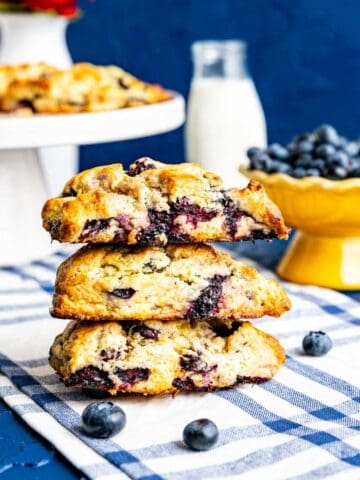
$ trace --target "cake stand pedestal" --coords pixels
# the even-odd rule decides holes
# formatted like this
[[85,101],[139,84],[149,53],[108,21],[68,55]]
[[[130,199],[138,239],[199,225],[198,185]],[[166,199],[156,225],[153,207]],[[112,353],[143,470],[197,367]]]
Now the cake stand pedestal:
[[[183,124],[185,116],[184,99],[175,93],[171,100],[157,104],[108,112],[55,115],[42,115],[30,117],[20,117],[5,115],[0,115],[0,233],[0,265],[15,265],[38,259],[59,249],[58,244],[51,244],[49,234],[41,228],[41,208],[49,195],[50,187],[46,182],[39,152],[40,147],[67,145],[81,145],[133,139],[163,133],[177,128]],[[58,185],[59,193],[64,185]],[[54,177],[52,187],[57,181]]]

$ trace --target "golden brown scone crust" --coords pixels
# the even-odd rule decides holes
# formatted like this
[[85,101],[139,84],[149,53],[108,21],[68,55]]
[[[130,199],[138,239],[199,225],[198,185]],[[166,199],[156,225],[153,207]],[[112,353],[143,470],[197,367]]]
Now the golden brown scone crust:
[[186,320],[169,322],[134,322],[130,327],[128,322],[85,323],[81,322],[70,322],[63,333],[57,336],[50,351],[50,364],[59,374],[66,385],[103,390],[113,394],[120,392],[129,392],[154,395],[184,391],[208,391],[229,387],[248,382],[258,383],[273,378],[285,360],[284,350],[274,337],[253,327],[249,322],[228,322],[220,325],[210,321],[191,322]]
[[264,315],[279,316],[290,309],[290,301],[283,289],[275,280],[268,280],[257,273],[255,269],[231,258],[228,254],[219,252],[207,245],[169,245],[165,247],[122,247],[110,245],[90,245],[82,248],[60,265],[57,273],[52,313],[55,317],[83,320],[171,320],[185,318],[212,318],[226,319],[257,318]]
[[66,185],[61,196],[47,201],[42,211],[43,225],[53,238],[61,242],[80,243],[117,243],[133,245],[140,244],[193,243],[219,241],[230,241],[246,239],[275,238],[287,239],[289,230],[285,225],[280,211],[271,201],[260,184],[252,180],[246,188],[223,190],[221,179],[213,173],[208,172],[198,165],[186,163],[175,165],[164,164],[148,158],[141,158],[131,165],[128,172],[124,170],[121,164],[103,166],[84,171],[72,178]]
[[15,81],[32,81],[40,78],[44,78],[52,74],[56,73],[58,69],[45,63],[38,63],[34,64],[10,65],[0,65],[0,97],[3,98],[6,94],[10,85]]
[[61,70],[46,64],[41,64],[10,66],[0,66],[0,111],[24,114],[40,113],[45,114],[68,113],[103,111],[132,107],[164,101],[171,99],[171,94],[158,85],[147,84],[117,66],[98,66],[87,63],[79,63],[74,65],[67,70]]

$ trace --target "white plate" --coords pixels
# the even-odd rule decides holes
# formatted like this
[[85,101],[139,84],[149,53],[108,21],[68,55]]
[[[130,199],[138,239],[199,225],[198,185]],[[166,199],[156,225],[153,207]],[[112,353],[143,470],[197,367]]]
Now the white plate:
[[182,125],[185,117],[185,108],[183,96],[173,92],[174,97],[170,100],[161,103],[106,112],[46,115],[37,115],[24,117],[6,114],[0,115],[0,149],[36,148],[40,147],[62,145],[82,145],[124,140],[149,136],[170,131]]

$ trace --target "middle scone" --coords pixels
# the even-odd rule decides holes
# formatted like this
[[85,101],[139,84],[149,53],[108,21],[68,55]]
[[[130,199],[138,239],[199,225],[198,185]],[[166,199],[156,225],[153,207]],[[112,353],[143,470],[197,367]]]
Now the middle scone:
[[253,268],[233,259],[227,254],[219,252],[209,245],[169,245],[165,247],[124,247],[112,245],[99,245],[85,246],[61,264],[58,269],[51,313],[56,317],[91,321],[206,319],[210,318],[239,320],[245,318],[257,318],[265,315],[278,316],[290,309],[290,301],[283,289],[276,281],[266,279]]

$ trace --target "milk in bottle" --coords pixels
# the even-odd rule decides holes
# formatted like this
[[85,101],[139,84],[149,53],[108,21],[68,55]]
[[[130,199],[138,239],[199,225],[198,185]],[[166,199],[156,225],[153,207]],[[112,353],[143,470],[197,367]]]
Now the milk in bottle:
[[187,161],[197,163],[220,175],[223,179],[226,187],[236,187],[246,184],[246,179],[239,172],[239,167],[247,163],[246,151],[250,146],[266,147],[266,124],[261,104],[252,79],[249,75],[246,66],[246,44],[239,41],[204,41],[193,44],[192,49],[194,64],[194,76],[191,85],[185,134]]

